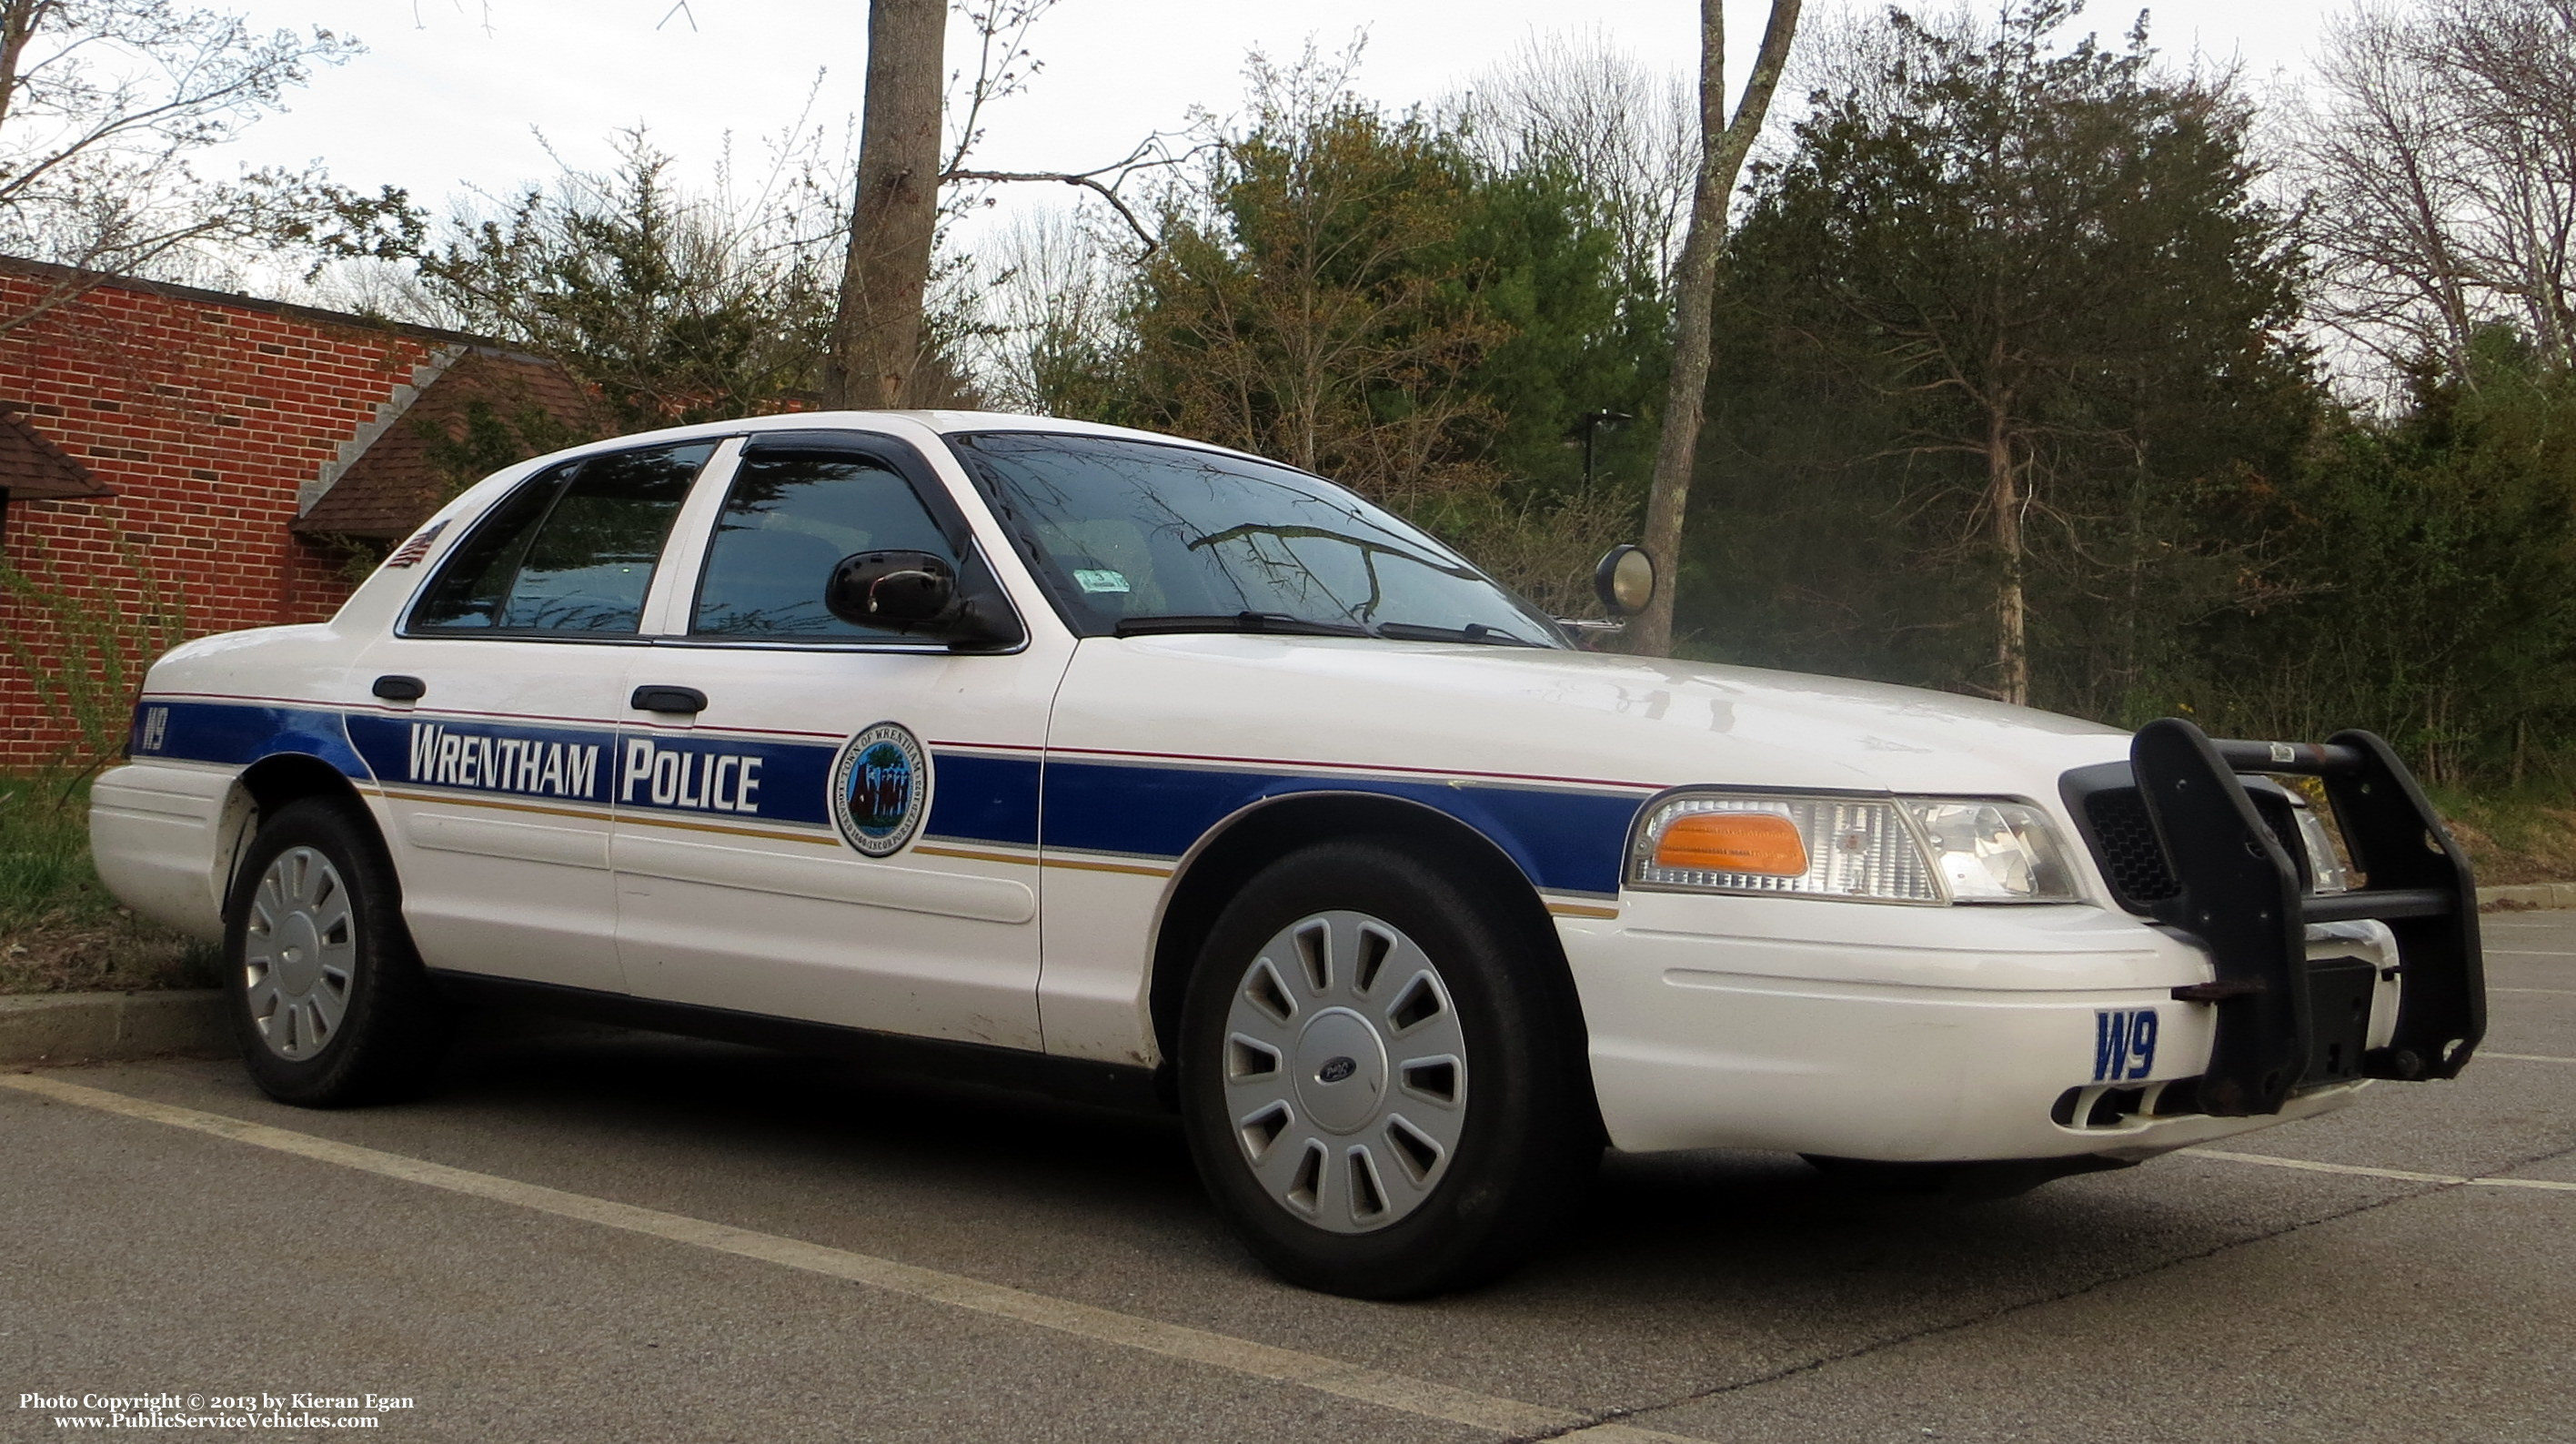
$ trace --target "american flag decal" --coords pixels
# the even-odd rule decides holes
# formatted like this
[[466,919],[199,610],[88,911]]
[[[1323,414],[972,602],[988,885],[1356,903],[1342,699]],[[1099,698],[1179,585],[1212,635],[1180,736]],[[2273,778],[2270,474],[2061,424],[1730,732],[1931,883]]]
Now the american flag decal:
[[389,568],[406,568],[418,564],[447,523],[444,519],[426,527],[411,538],[387,558],[383,566]]

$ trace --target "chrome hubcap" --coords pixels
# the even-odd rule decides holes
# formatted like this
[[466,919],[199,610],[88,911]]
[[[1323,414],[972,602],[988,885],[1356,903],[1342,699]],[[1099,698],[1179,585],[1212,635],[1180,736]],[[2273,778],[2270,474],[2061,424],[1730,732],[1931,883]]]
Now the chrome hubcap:
[[1238,982],[1229,1011],[1222,1067],[1226,1101],[1245,1159],[1265,1191],[1299,1218],[1336,1233],[1362,1233],[1389,1226],[1421,1207],[1441,1180],[1464,1129],[1467,1081],[1466,1048],[1455,1008],[1434,964],[1410,939],[1382,920],[1354,911],[1331,911],[1298,920],[1265,944]]
[[280,854],[260,877],[246,928],[243,965],[249,1013],[266,1046],[280,1057],[299,1061],[316,1055],[337,1033],[351,992],[355,960],[354,924],[348,891],[326,856],[309,847],[294,847]]

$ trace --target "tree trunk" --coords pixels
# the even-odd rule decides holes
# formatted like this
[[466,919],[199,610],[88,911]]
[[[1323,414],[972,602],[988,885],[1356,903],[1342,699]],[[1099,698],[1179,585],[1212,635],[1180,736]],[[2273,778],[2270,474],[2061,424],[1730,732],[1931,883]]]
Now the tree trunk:
[[1997,664],[2001,699],[2016,705],[2029,705],[2030,694],[2020,476],[2014,456],[2007,400],[1999,399],[1990,406],[1987,451],[1990,486],[1988,502],[1992,512],[1992,533],[2002,569],[1997,596]]
[[14,99],[23,53],[34,33],[58,7],[52,0],[6,0],[0,6],[0,122],[5,122]]
[[1760,51],[1731,121],[1725,111],[1723,0],[1701,0],[1703,45],[1700,84],[1701,163],[1683,249],[1673,282],[1676,308],[1675,347],[1642,544],[1659,569],[1655,598],[1628,628],[1627,650],[1644,655],[1669,655],[1680,566],[1680,542],[1703,416],[1711,340],[1713,293],[1728,204],[1745,157],[1760,128],[1789,49],[1803,0],[1773,0]]
[[922,357],[924,303],[936,225],[944,77],[947,0],[871,0],[866,90],[849,241],[823,387],[826,408],[898,407],[904,405]]

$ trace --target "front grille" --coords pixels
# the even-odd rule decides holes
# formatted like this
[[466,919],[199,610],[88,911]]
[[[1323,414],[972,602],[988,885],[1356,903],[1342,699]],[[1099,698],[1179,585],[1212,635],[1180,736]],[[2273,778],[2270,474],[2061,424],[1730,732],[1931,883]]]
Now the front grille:
[[[2181,888],[2155,835],[2141,794],[2133,787],[2113,787],[2090,793],[2084,799],[2085,819],[2090,828],[2097,860],[2119,899],[2133,910],[2143,912],[2177,895]],[[2248,788],[2249,798],[2262,821],[2298,867],[2303,889],[2308,885],[2308,862],[2292,803],[2284,794],[2257,786]]]
[[2084,801],[2099,864],[2115,892],[2125,902],[2142,907],[2174,897],[2180,889],[2156,837],[2142,797],[2134,787],[2099,790]]

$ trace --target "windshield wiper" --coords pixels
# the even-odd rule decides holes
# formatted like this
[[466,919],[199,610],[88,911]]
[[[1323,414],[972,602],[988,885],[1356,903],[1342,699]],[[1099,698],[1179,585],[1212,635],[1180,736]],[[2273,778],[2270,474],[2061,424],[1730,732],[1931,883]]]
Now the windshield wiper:
[[1168,615],[1123,618],[1115,624],[1114,635],[1121,637],[1177,633],[1237,632],[1327,636],[1372,636],[1377,634],[1361,624],[1303,619],[1285,613],[1246,611],[1232,614]]
[[1475,623],[1456,628],[1396,621],[1379,624],[1377,635],[1392,639],[1482,643],[1539,648],[1542,644],[1524,639],[1503,630]]

